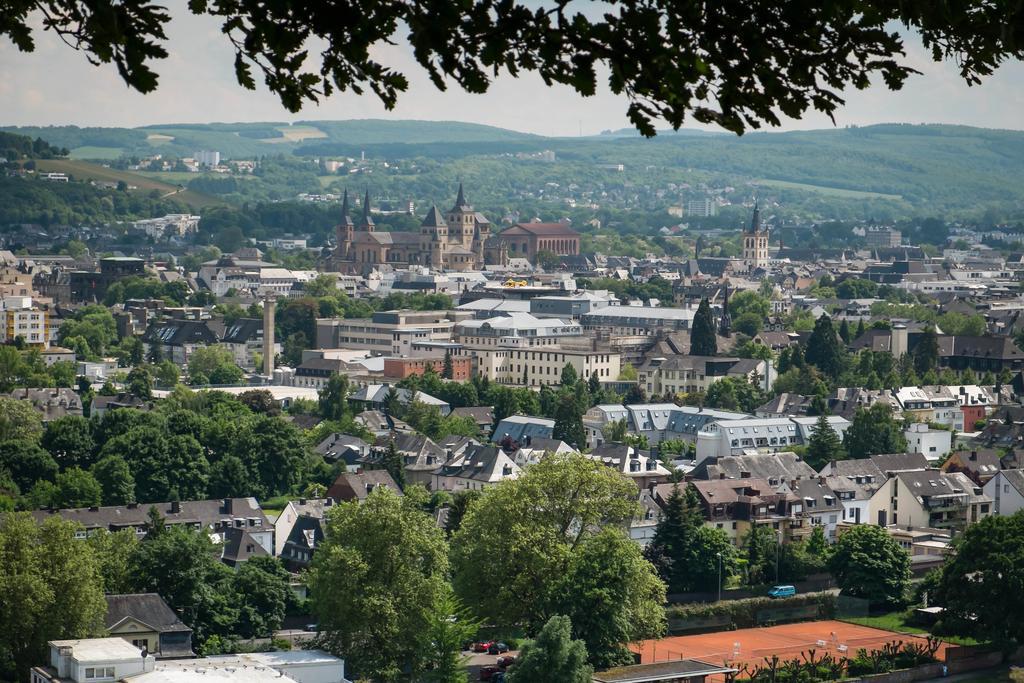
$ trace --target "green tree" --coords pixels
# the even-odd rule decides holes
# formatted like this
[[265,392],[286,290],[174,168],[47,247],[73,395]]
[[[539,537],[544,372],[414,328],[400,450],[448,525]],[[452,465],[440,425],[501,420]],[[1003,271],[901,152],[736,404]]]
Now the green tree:
[[29,441],[38,442],[43,432],[42,418],[39,412],[27,401],[4,397],[0,397],[0,441],[6,441],[20,439]]
[[[602,526],[622,535],[625,523],[636,515],[635,485],[613,470],[578,454],[552,455],[529,468],[519,479],[505,481],[487,491],[470,507],[452,541],[455,590],[475,613],[499,627],[510,628],[520,625],[535,634],[551,616],[567,612],[632,614],[637,620],[605,625],[607,629],[593,635],[606,650],[592,655],[599,659],[620,653],[609,641],[610,632],[618,645],[658,634],[660,621],[648,617],[658,611],[652,604],[653,568],[602,534]],[[596,585],[602,575],[613,571],[624,571],[644,579],[610,588],[572,591],[566,586],[566,576],[574,575],[581,585]],[[517,519],[515,534],[508,534],[508,519]],[[500,555],[492,552],[497,543],[504,549]]]
[[636,640],[659,637],[665,633],[666,621],[663,607],[666,597],[665,585],[635,542],[617,529],[608,528],[592,537],[585,538],[574,550],[557,594],[562,597],[552,609],[569,617],[579,637],[586,645],[592,665],[600,669],[632,663],[633,657],[625,644]]
[[448,515],[446,530],[449,535],[455,533],[459,529],[467,511],[482,495],[481,491],[473,489],[464,489],[454,493]]
[[747,583],[752,586],[760,585],[776,579],[775,565],[778,549],[778,539],[775,530],[768,526],[759,524],[753,524],[742,542],[747,562]]
[[463,644],[476,636],[482,624],[465,608],[454,594],[450,587],[446,585],[431,615],[427,631],[428,652],[427,656],[428,668],[423,677],[428,683],[468,683],[469,677],[467,666],[469,658],[462,654]]
[[193,630],[196,643],[201,646],[212,635],[224,636],[232,633],[238,618],[236,602],[230,590],[234,572],[219,560],[219,549],[211,540],[206,530],[193,530],[178,524],[167,530],[156,508],[150,508],[154,518],[150,531],[139,545],[132,559],[135,592],[158,592]]
[[586,434],[582,419],[583,414],[574,398],[571,394],[564,394],[559,397],[555,413],[555,422],[552,434],[553,438],[563,441],[577,448],[583,448],[586,444]]
[[397,680],[404,669],[416,675],[424,669],[428,652],[425,640],[437,605],[444,594],[448,567],[447,548],[443,534],[429,515],[406,503],[388,488],[376,488],[363,503],[342,503],[328,515],[325,541],[318,549],[307,578],[313,609],[319,620],[324,645],[331,652],[344,656],[361,676],[387,681]]
[[304,466],[310,453],[306,442],[298,428],[278,417],[255,416],[246,430],[239,437],[233,448],[233,453],[247,464],[253,493],[260,497],[271,497],[284,494],[302,482],[304,475]]
[[212,345],[196,349],[189,358],[188,367],[189,383],[195,385],[216,384],[220,385],[237,384],[243,379],[244,373],[235,363],[233,353],[225,347],[217,345]]
[[454,376],[453,361],[450,348],[445,350],[442,374],[443,379],[452,380]]
[[816,471],[819,470],[832,460],[844,460],[846,456],[841,439],[829,422],[827,415],[821,414],[809,439],[804,457],[805,462]]
[[92,472],[101,489],[101,497],[103,505],[123,505],[135,501],[135,480],[128,463],[123,457],[116,455],[108,455],[97,462],[92,468]]
[[252,487],[249,472],[240,458],[234,455],[225,455],[210,466],[210,472],[208,492],[211,497],[218,498],[247,496],[251,491]]
[[714,320],[710,307],[710,302],[706,298],[701,300],[692,323],[691,333],[690,356],[713,356],[717,354],[717,340]]
[[82,467],[88,467],[93,461],[93,455],[96,445],[92,436],[92,430],[90,422],[81,416],[68,415],[52,421],[48,423],[41,439],[41,444],[54,458],[62,468],[77,466]]
[[40,525],[27,513],[14,513],[0,516],[0,582],[4,597],[0,602],[0,678],[7,680],[28,680],[30,667],[47,661],[47,641],[97,636],[102,633],[106,607],[103,597],[103,585],[96,559],[88,546],[75,538],[78,525],[51,516]]
[[185,435],[167,436],[165,432],[155,427],[139,426],[108,440],[99,453],[101,459],[110,456],[119,456],[128,462],[136,480],[136,499],[141,502],[161,502],[171,500],[201,499],[205,497],[209,468],[203,449],[193,436]]
[[915,371],[919,376],[937,367],[939,355],[939,349],[937,335],[933,326],[928,326],[922,333],[913,351],[913,366]]
[[18,349],[11,345],[0,345],[0,391],[5,392],[9,392],[19,385],[22,377],[26,370],[21,354]]
[[19,439],[0,442],[0,471],[5,470],[21,491],[28,491],[38,481],[53,481],[58,471],[58,465],[51,455],[35,443],[24,439]]
[[851,340],[851,333],[848,321],[845,317],[840,326],[839,335],[843,342],[848,345]]
[[843,362],[843,350],[840,345],[830,317],[823,314],[817,320],[807,343],[805,354],[806,361],[815,366],[826,376],[834,379],[838,377],[842,370]]
[[128,374],[126,382],[126,388],[129,393],[142,399],[147,400],[152,398],[153,378],[149,369],[145,366],[139,366],[133,368]]
[[844,433],[843,446],[851,458],[864,458],[870,455],[888,453],[903,453],[907,445],[902,426],[894,417],[890,406],[882,402],[878,402],[867,408],[857,408],[851,424]]
[[51,505],[58,508],[75,508],[96,506],[100,505],[102,494],[100,485],[89,471],[74,467],[57,474],[55,483],[56,487],[56,495]]
[[[724,531],[707,527],[704,523],[699,500],[693,487],[677,487],[673,489],[665,503],[662,516],[655,529],[655,535],[645,550],[645,554],[655,567],[667,585],[669,593],[681,593],[697,591],[713,591],[718,588],[720,574],[723,581],[735,572],[735,551]],[[721,554],[721,571],[718,555]]]
[[235,633],[244,638],[270,638],[283,624],[287,608],[294,598],[290,585],[290,576],[276,557],[262,556],[251,558],[242,564],[235,572],[231,583],[234,595],[238,597],[238,620]]
[[97,560],[102,581],[103,591],[108,594],[127,594],[135,590],[135,579],[132,565],[139,543],[138,537],[133,527],[112,533],[104,529],[93,530],[87,537],[86,542]]
[[1020,618],[1024,605],[1024,594],[1019,588],[1024,562],[1024,514],[1019,512],[1009,516],[991,516],[967,527],[953,548],[952,554],[939,571],[938,587],[930,597],[932,603],[944,605],[942,626],[951,632],[995,643],[1005,651],[1011,651],[1024,640],[1024,623]]
[[566,616],[554,615],[546,623],[533,641],[529,641],[524,645],[514,666],[510,670],[508,676],[509,683],[590,683],[593,675],[593,669],[588,663],[587,649],[582,640],[572,640],[572,621]]
[[828,566],[844,594],[869,600],[873,603],[899,607],[904,601],[910,583],[910,559],[908,554],[884,528],[867,524],[855,526],[843,533],[835,544]]
[[161,360],[156,365],[156,381],[158,386],[165,387],[174,387],[178,383],[180,375],[178,367],[171,360]]
[[406,483],[404,458],[398,453],[393,437],[388,443],[387,449],[384,458],[384,465],[386,469],[400,489],[404,489]]
[[561,386],[566,387],[574,387],[579,379],[577,372],[571,363],[567,362],[563,367],[561,373]]
[[333,374],[328,380],[328,384],[319,391],[318,413],[324,420],[340,420],[350,412],[348,404],[349,385],[348,376],[343,374]]

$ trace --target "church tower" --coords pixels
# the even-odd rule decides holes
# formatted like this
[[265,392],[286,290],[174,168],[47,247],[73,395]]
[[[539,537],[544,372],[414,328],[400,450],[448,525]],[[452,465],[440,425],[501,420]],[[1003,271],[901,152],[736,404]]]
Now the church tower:
[[484,239],[479,226],[475,226],[472,244],[472,249],[475,259],[475,267],[479,269],[483,269],[485,264],[484,247]]
[[444,264],[444,256],[446,252],[449,232],[447,223],[437,206],[432,206],[421,223],[420,236],[420,251],[424,258],[426,264],[436,268],[442,268]]
[[463,184],[460,182],[455,204],[448,213],[447,222],[450,228],[450,237],[453,242],[461,243],[466,250],[471,248],[475,230],[476,214],[472,206],[468,205],[464,195]]
[[351,258],[354,234],[354,223],[348,214],[349,208],[347,190],[346,188],[343,198],[340,221],[336,228],[336,241],[337,247],[335,252],[337,257],[345,259]]
[[748,231],[744,231],[743,238],[743,258],[748,270],[752,271],[761,268],[766,268],[769,262],[768,257],[768,232],[761,229],[759,204],[755,201],[750,227]]
[[358,227],[359,231],[370,232],[375,232],[375,227],[374,222],[370,213],[370,200],[368,190],[366,190],[363,203],[363,213],[360,223]]

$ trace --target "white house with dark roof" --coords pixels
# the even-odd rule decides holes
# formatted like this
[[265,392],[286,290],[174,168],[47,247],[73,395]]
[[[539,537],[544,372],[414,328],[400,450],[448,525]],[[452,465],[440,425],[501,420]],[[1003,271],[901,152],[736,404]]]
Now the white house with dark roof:
[[[753,418],[734,420],[711,421],[702,428],[697,436],[697,464],[709,457],[717,457],[747,453],[789,451],[794,447],[806,444],[813,432],[818,418]],[[827,417],[827,421],[840,437],[850,425],[849,421],[839,416],[832,415]]]
[[704,426],[715,421],[727,421],[751,418],[748,414],[690,406],[678,406],[673,403],[632,404],[631,405],[611,404],[598,405],[587,411],[583,418],[584,425],[587,435],[588,446],[596,447],[607,441],[603,431],[610,423],[625,419],[628,433],[646,436],[650,445],[656,445],[666,440],[681,440],[691,443],[696,442],[698,434]]
[[469,446],[462,455],[456,456],[435,471],[433,478],[431,489],[435,491],[443,490],[447,491],[480,490],[504,480],[518,478],[523,470],[500,448],[489,445]]
[[1014,514],[1024,508],[1024,471],[1017,469],[999,471],[983,487],[984,494],[993,500],[994,514],[1006,516]]

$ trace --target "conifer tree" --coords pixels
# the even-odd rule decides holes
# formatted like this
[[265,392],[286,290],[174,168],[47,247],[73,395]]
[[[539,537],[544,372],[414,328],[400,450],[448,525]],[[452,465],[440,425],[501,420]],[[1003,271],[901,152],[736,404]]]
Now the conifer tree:
[[453,367],[453,363],[451,351],[449,348],[445,353],[442,374],[442,378],[450,380],[453,379],[454,372]]
[[385,468],[399,487],[404,490],[405,486],[405,469],[403,459],[397,451],[395,444],[394,439],[390,439],[384,459]]
[[842,359],[843,351],[840,347],[839,341],[829,316],[823,314],[817,320],[813,331],[808,340],[805,355],[807,361],[818,368],[825,375],[833,379],[837,378],[842,370]]
[[805,458],[806,463],[816,471],[820,470],[824,465],[833,460],[842,460],[846,458],[846,454],[843,448],[842,443],[837,433],[829,422],[826,415],[822,414],[819,417],[814,430],[809,438]]
[[844,343],[849,344],[851,340],[850,338],[851,334],[848,322],[845,318],[840,325],[839,334]]
[[564,387],[574,387],[579,378],[574,366],[570,362],[566,362],[561,372],[561,385]]

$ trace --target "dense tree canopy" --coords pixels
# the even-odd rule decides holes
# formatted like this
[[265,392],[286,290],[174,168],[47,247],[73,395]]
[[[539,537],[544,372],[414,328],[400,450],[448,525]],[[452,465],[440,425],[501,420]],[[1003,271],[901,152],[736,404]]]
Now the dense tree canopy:
[[427,649],[425,641],[435,606],[444,594],[448,566],[447,547],[443,534],[432,518],[385,487],[374,489],[364,503],[351,502],[339,505],[328,515],[326,540],[317,550],[307,581],[325,643],[329,650],[347,659],[359,675],[376,680],[394,680],[404,667],[418,673],[424,668]]
[[[603,12],[557,2],[537,7],[516,1],[476,0],[467,6],[437,0],[419,3],[363,1],[355,4],[306,3],[297,15],[293,3],[273,2],[254,7],[236,0],[207,0],[188,4],[192,13],[216,16],[234,50],[236,79],[246,88],[256,88],[255,70],[291,112],[338,91],[373,92],[390,108],[410,83],[394,66],[377,61],[380,46],[406,37],[417,61],[440,90],[452,81],[471,93],[485,92],[496,74],[533,71],[547,83],[564,83],[585,96],[597,91],[599,74],[608,73],[608,87],[629,98],[628,117],[644,134],[653,135],[657,119],[678,128],[687,117],[735,131],[779,124],[781,116],[799,117],[810,108],[830,114],[842,103],[843,89],[867,87],[874,75],[889,88],[898,89],[915,70],[905,52],[900,25],[916,30],[934,59],[955,58],[966,82],[975,83],[1001,63],[1023,54],[1014,32],[1001,29],[1022,24],[1024,8],[996,3],[969,11],[918,1],[897,4],[848,0],[823,7],[808,3],[730,2],[709,8],[702,2],[616,3]],[[134,89],[147,93],[158,87],[154,61],[168,57],[168,41],[164,26],[171,16],[162,5],[105,1],[87,5],[69,0],[49,0],[44,3],[16,2],[0,21],[0,29],[22,52],[35,50],[38,25],[55,32],[96,63],[114,63],[123,79]],[[320,45],[311,60],[307,51],[309,41]]]
[[[620,527],[637,512],[635,484],[611,469],[579,455],[551,455],[528,469],[520,479],[504,481],[487,491],[469,508],[452,540],[455,590],[476,614],[494,624],[509,629],[522,625],[535,634],[552,615],[565,614],[587,627],[576,631],[576,636],[587,642],[591,657],[600,662],[617,661],[624,643],[658,635],[665,626],[660,606],[665,592],[651,565],[642,558],[638,546],[625,539]],[[630,615],[630,619],[606,619],[599,630],[590,620],[607,613]],[[632,576],[631,580],[604,586],[608,575]],[[517,520],[511,530],[508,520]]]
[[955,545],[951,559],[941,568],[938,588],[931,601],[946,608],[942,618],[944,628],[982,640],[990,639],[1001,646],[1008,647],[1024,642],[1024,623],[1020,616],[1024,607],[1024,593],[1021,589],[1024,569],[1024,513],[1019,512],[1011,516],[990,516],[968,527]]
[[829,562],[829,568],[844,594],[868,600],[875,604],[898,606],[905,598],[910,579],[910,559],[908,554],[892,536],[882,527],[865,524],[855,526],[843,533],[836,543]]

